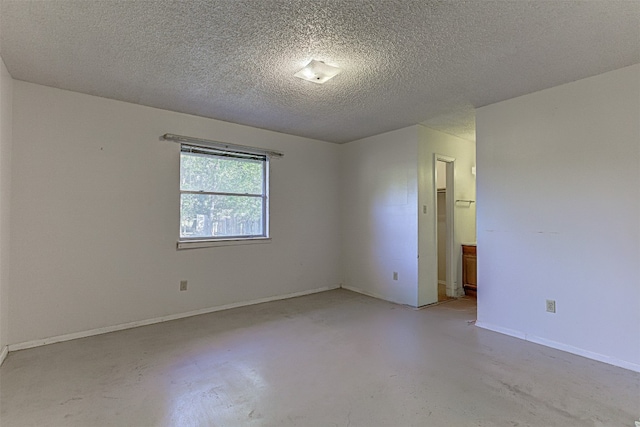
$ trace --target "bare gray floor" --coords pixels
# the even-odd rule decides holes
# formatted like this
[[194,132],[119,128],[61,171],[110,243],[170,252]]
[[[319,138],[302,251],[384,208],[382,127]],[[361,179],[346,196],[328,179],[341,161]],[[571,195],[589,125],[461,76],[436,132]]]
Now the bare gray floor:
[[417,311],[343,290],[335,291],[236,309],[11,353],[0,370],[0,426],[292,426],[317,427],[338,426],[439,426],[633,426],[640,413],[640,374],[636,373],[477,328],[468,322],[476,319],[473,301],[459,300]]

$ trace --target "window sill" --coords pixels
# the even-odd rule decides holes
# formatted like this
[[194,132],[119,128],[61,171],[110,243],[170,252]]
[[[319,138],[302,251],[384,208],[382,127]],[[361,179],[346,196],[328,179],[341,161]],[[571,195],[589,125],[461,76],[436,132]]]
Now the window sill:
[[271,237],[256,237],[254,238],[244,238],[228,239],[206,240],[178,241],[177,244],[177,250],[194,249],[201,248],[225,246],[229,246],[253,244],[262,244],[271,242]]

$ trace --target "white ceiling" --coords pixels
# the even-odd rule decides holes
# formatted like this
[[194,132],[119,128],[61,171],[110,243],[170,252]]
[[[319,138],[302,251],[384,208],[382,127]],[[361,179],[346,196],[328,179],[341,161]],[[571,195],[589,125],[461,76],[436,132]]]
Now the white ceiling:
[[[2,1],[0,12],[0,52],[13,78],[119,100],[340,143],[419,123],[474,141],[475,137],[474,108],[640,62],[640,1],[593,0],[503,1],[314,0],[122,1],[88,0]],[[322,86],[292,76],[312,58],[342,67],[342,73]]]

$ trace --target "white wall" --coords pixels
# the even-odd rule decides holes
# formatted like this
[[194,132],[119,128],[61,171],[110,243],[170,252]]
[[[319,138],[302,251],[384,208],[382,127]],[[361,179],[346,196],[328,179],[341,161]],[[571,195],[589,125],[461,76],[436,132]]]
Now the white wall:
[[438,162],[437,164],[436,171],[436,179],[437,189],[445,189],[446,187],[446,163],[442,162]]
[[[417,302],[417,145],[418,138],[417,126],[402,129],[348,143],[340,146],[342,152],[341,181],[342,227],[344,286],[368,294],[391,301],[415,306]],[[398,281],[393,281],[393,272],[398,272]]]
[[3,62],[0,58],[0,355],[8,342],[8,311],[9,307],[8,300],[10,277],[9,271],[10,261],[10,209],[11,187],[11,162],[12,140],[12,89],[13,81]]
[[[475,199],[475,181],[471,174],[471,166],[475,164],[475,143],[418,125],[348,143],[342,146],[342,219],[344,286],[391,301],[417,306],[437,302],[437,233],[436,194],[433,190],[435,175],[433,153],[455,157],[455,196]],[[475,204],[470,207],[456,208],[455,225],[455,248],[459,247],[461,241],[475,241]],[[456,255],[457,284],[461,283],[461,256]],[[393,281],[393,272],[398,272],[398,281]],[[426,215],[419,207],[427,205]]]
[[[339,267],[338,146],[332,144],[30,84],[16,81],[14,87],[14,120],[12,174],[12,230],[11,243],[12,269],[9,344],[13,344],[245,301],[340,285]],[[179,144],[158,140],[165,132],[282,150],[286,156],[271,161],[271,243],[176,251],[179,213]],[[179,280],[188,279],[189,291],[179,292]]]
[[[437,195],[435,191],[436,165],[433,158],[437,154],[454,159],[454,183],[447,182],[447,186],[453,186],[453,200],[476,200],[475,178],[470,171],[475,164],[475,143],[423,126],[418,126],[419,140],[419,199],[418,204],[420,208],[419,221],[419,287],[418,304],[423,305],[437,301],[437,272],[438,268],[437,245],[437,220],[436,201]],[[459,203],[454,205],[454,254],[453,260],[455,273],[453,287],[448,289],[448,294],[462,295],[462,272],[461,243],[475,241],[475,214],[476,204]],[[426,214],[422,210],[426,205]]]
[[446,193],[443,191],[437,193],[437,233],[438,255],[438,283],[445,282],[446,278],[446,224],[447,226],[446,217]]
[[[640,371],[640,64],[481,108],[477,111],[478,215],[478,325],[604,361]],[[557,300],[557,314],[545,313],[545,299]]]

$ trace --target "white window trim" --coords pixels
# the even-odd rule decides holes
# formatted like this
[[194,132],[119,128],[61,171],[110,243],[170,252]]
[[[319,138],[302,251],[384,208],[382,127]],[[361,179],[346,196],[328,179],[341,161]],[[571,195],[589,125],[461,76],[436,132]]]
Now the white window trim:
[[213,247],[229,246],[253,244],[260,244],[271,243],[272,239],[271,237],[249,237],[245,238],[221,239],[210,240],[208,239],[198,240],[178,240],[177,245],[177,250],[182,250]]
[[179,236],[176,245],[177,250],[195,249],[200,248],[242,245],[247,244],[262,244],[271,242],[270,229],[270,206],[269,195],[270,159],[283,157],[283,153],[273,150],[268,150],[214,141],[171,134],[165,134],[160,137],[161,140],[173,141],[183,145],[199,146],[203,148],[210,148],[219,149],[225,151],[264,155],[266,156],[263,184],[264,188],[264,194],[263,199],[266,204],[266,210],[263,216],[263,224],[264,236],[246,236],[248,237],[235,236],[227,238],[223,237],[216,237],[197,239],[181,239]]

